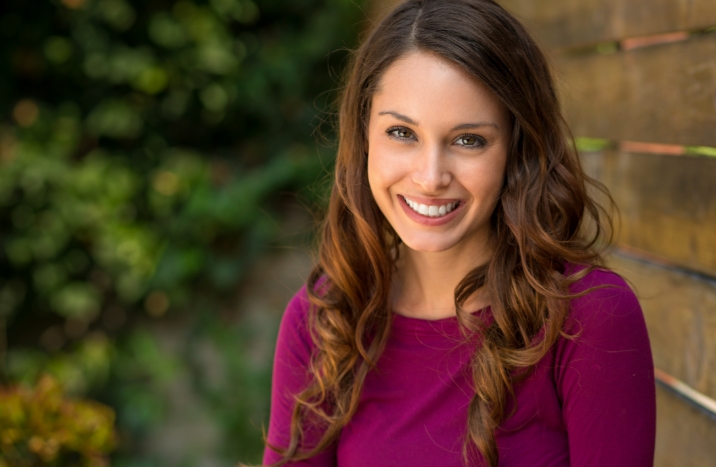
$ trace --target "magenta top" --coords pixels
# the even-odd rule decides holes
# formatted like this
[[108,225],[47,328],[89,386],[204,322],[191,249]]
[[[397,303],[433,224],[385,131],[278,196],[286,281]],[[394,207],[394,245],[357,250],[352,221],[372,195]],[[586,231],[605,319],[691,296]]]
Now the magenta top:
[[[537,365],[529,378],[515,386],[515,399],[507,407],[508,414],[516,400],[517,410],[500,425],[496,433],[500,467],[652,467],[655,443],[655,390],[652,358],[644,318],[636,297],[620,276],[610,272],[596,269],[572,287],[573,293],[600,285],[610,285],[573,300],[570,314],[563,329],[572,334],[581,329],[581,334],[574,340],[561,338]],[[293,466],[388,467],[463,467],[462,446],[466,431],[467,409],[472,396],[469,362],[478,340],[464,342],[455,317],[432,321],[410,318],[395,314],[391,336],[375,370],[367,376],[357,412],[331,449],[307,461],[288,464]],[[287,446],[294,395],[309,382],[306,369],[313,347],[306,325],[308,303],[304,286],[289,303],[280,327],[274,363],[271,413],[268,442],[280,446]],[[281,457],[267,447],[264,456],[265,466]],[[466,465],[485,466],[483,457],[475,454]],[[489,307],[477,313],[489,318]]]

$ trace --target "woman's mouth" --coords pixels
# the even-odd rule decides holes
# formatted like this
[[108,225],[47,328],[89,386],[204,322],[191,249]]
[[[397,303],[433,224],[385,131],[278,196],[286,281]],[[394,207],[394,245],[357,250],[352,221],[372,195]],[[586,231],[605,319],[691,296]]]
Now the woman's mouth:
[[404,197],[407,205],[416,212],[424,216],[431,217],[442,217],[457,207],[460,202],[459,201],[451,202],[440,205],[430,205],[422,204]]
[[427,226],[437,226],[445,224],[449,222],[456,217],[457,213],[462,210],[464,203],[458,199],[447,199],[441,200],[437,199],[417,198],[410,198],[403,195],[399,195],[400,204],[409,218],[418,223]]

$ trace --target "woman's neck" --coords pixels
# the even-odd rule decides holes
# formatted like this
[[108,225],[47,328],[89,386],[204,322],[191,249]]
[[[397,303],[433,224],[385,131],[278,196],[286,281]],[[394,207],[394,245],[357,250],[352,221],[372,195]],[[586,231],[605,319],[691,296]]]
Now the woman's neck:
[[[402,243],[399,260],[396,264],[396,272],[393,288],[393,310],[402,315],[416,318],[432,320],[454,316],[456,312],[454,301],[455,289],[468,273],[476,267],[489,261],[492,255],[492,242],[485,241],[456,246],[444,252],[428,252],[414,251]],[[463,304],[463,310],[474,311],[483,308],[489,304],[481,288]]]

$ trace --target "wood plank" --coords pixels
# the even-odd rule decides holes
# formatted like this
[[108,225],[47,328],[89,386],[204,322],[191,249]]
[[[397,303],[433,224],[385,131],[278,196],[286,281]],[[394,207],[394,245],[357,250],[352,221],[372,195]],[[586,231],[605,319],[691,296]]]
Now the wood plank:
[[617,255],[610,255],[606,264],[631,282],[635,289],[644,313],[649,333],[655,366],[670,374],[700,392],[712,398],[716,398],[716,340],[712,337],[716,335],[716,282],[709,282],[687,274]]
[[501,4],[525,23],[541,44],[550,49],[588,45],[608,41],[617,41],[629,37],[659,34],[677,31],[705,29],[716,25],[716,3],[712,0],[518,0],[501,0]]
[[607,55],[594,54],[559,58],[555,63],[566,118],[575,135],[610,139],[696,146],[716,146],[716,44],[716,34],[707,34],[687,41]]
[[716,423],[664,389],[657,388],[657,428],[656,447],[654,467],[713,467],[716,456]]
[[716,277],[716,159],[708,158],[623,153],[606,151],[599,153],[582,153],[581,160],[585,171],[608,187],[620,211],[621,222],[616,242],[660,256],[685,267]]

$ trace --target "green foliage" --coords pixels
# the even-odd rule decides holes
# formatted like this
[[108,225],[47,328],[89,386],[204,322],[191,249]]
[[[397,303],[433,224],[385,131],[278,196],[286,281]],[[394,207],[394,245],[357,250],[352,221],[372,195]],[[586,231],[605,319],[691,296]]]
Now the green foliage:
[[[163,354],[155,342],[158,331],[145,330],[147,323],[189,316],[208,316],[231,303],[248,268],[280,234],[285,207],[298,196],[304,204],[320,203],[321,192],[311,189],[332,164],[332,148],[314,144],[316,131],[332,136],[326,125],[339,74],[362,18],[362,10],[352,0],[131,0],[6,0],[0,24],[0,289],[0,346],[0,378],[32,382],[44,371],[56,375],[72,393],[99,398],[113,404],[128,441],[121,451],[131,459],[132,439],[162,418],[161,391],[170,375],[192,370],[189,362]],[[248,447],[227,449],[227,455],[257,456],[260,436],[257,418],[266,417],[268,367],[253,368],[242,363],[252,350],[227,338],[210,326],[200,326],[207,334],[192,337],[218,339],[220,352],[238,351],[222,364],[233,385],[244,385],[255,399],[232,401],[233,419],[224,423],[227,439],[240,432]],[[199,389],[219,416],[223,389]],[[251,420],[241,419],[253,407],[263,408]],[[234,329],[231,339],[246,341],[246,335]]]
[[66,465],[74,465],[86,467],[100,467],[108,465],[107,455],[116,445],[116,436],[113,429],[114,413],[112,409],[96,402],[67,399],[63,394],[61,387],[54,378],[44,375],[34,388],[20,387],[5,389],[0,388],[0,466],[31,467]]

